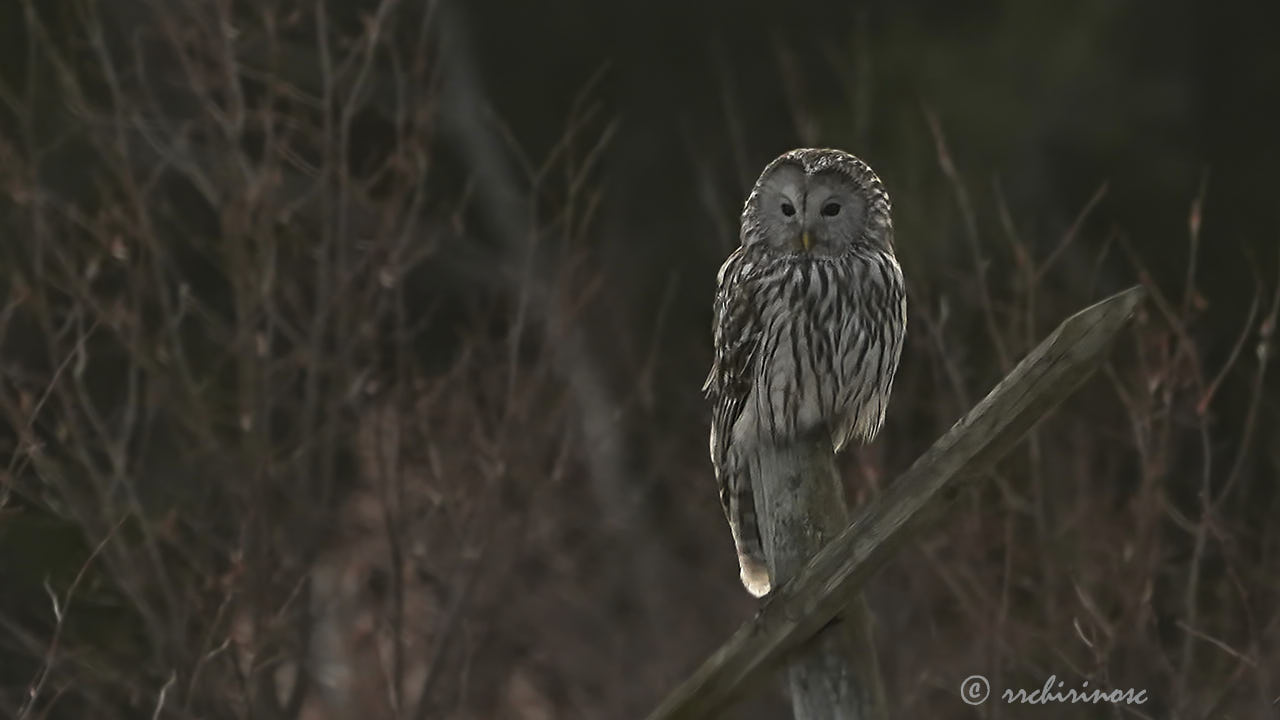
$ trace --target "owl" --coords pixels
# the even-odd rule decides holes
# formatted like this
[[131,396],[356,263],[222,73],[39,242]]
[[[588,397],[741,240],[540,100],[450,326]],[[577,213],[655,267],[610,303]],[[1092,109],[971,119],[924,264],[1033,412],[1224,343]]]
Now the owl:
[[719,268],[714,309],[714,361],[702,390],[713,405],[709,449],[722,504],[732,532],[745,588],[759,598],[771,588],[753,497],[753,458],[764,446],[783,446],[800,438],[829,438],[833,454],[853,440],[870,441],[882,425],[906,330],[906,295],[903,275],[894,253],[889,198],[878,176],[863,162],[847,152],[831,149],[795,149],[780,156],[765,168],[747,199],[741,218],[740,245]]

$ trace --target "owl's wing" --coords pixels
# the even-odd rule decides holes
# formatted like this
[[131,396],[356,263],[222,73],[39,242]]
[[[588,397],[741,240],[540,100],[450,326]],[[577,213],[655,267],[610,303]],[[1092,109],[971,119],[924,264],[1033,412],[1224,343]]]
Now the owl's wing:
[[718,494],[732,533],[740,564],[742,582],[749,592],[758,597],[768,592],[771,586],[756,516],[749,471],[741,452],[731,452],[733,429],[752,390],[753,368],[761,331],[752,295],[753,264],[739,247],[726,261],[719,271],[713,330],[716,357],[702,390],[713,403],[710,439],[710,452],[718,486]]
[[715,354],[712,366],[702,389],[706,397],[713,402],[710,444],[711,459],[721,486],[721,498],[727,509],[725,480],[723,476],[732,429],[751,391],[752,379],[751,369],[760,333],[748,286],[753,264],[746,259],[742,248],[738,248],[724,262],[717,277],[718,287],[715,300],[713,332]]

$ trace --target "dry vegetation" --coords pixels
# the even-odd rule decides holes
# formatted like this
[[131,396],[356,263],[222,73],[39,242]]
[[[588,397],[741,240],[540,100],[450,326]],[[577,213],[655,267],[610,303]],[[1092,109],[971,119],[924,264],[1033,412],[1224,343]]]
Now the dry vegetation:
[[[548,158],[527,160],[472,87],[462,45],[441,41],[444,10],[385,0],[363,17],[329,16],[309,4],[233,10],[231,3],[123,2],[50,5],[24,1],[28,61],[0,84],[0,449],[0,715],[17,717],[296,718],[605,718],[638,716],[750,611],[711,487],[697,383],[672,388],[655,369],[665,355],[705,367],[704,335],[661,346],[668,299],[626,298],[650,324],[630,328],[595,307],[614,282],[597,263],[598,162],[614,128],[585,90]],[[1280,553],[1276,394],[1267,373],[1280,299],[1280,272],[1258,267],[1254,305],[1228,329],[1204,326],[1207,301],[1196,292],[1201,201],[1190,203],[1186,278],[1162,288],[1119,231],[1089,225],[1102,189],[1049,252],[1037,255],[1002,202],[979,212],[935,122],[931,124],[968,260],[944,273],[915,273],[909,346],[883,441],[845,459],[855,501],[883,487],[1064,315],[1137,276],[1153,296],[1105,372],[1043,425],[936,533],[878,576],[869,592],[894,717],[973,716],[957,697],[961,678],[983,672],[995,687],[1039,687],[1049,675],[1150,692],[1146,707],[1088,712],[1155,718],[1274,718],[1280,693]],[[779,712],[778,690],[763,690],[740,710],[744,717]],[[1081,717],[1077,707],[1044,706],[1036,717]],[[983,717],[1023,716],[1022,710],[991,705]]]

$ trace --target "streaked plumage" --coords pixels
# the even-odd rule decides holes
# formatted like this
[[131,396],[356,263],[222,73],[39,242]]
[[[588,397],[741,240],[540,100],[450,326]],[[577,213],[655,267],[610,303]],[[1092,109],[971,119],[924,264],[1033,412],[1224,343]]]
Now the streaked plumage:
[[719,269],[714,325],[715,359],[703,389],[713,406],[709,447],[721,497],[739,556],[743,585],[758,597],[771,589],[756,517],[749,470],[753,454],[765,443],[782,444],[818,431],[829,437],[835,453],[850,440],[870,441],[881,428],[907,325],[904,277],[894,255],[889,199],[878,177],[866,164],[842,150],[800,149],[785,153],[766,167],[744,205],[739,246]]

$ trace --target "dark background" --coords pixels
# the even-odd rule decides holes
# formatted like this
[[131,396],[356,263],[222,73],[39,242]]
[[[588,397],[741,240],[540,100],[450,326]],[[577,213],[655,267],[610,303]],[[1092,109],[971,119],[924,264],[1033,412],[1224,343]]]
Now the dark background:
[[[1280,287],[1280,57],[1276,6],[1242,2],[673,2],[111,2],[8,2],[0,4],[0,453],[0,716],[605,718],[641,716],[750,615],[705,454],[708,410],[698,390],[708,367],[715,269],[737,243],[737,213],[760,168],[792,146],[840,146],[875,167],[892,197],[897,252],[910,286],[909,339],[883,435],[841,459],[854,505],[876,496],[1067,314],[1137,282],[1152,295],[1104,369],[868,586],[892,717],[1013,717],[1018,708],[962,704],[960,679],[982,672],[995,688],[1039,688],[1047,677],[1149,692],[1138,717],[1274,717],[1280,689],[1280,546],[1274,332]],[[782,682],[754,689],[731,716],[785,717]],[[1129,709],[1042,706],[1044,717],[1125,717]]]

